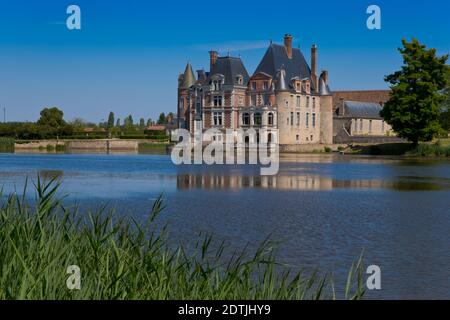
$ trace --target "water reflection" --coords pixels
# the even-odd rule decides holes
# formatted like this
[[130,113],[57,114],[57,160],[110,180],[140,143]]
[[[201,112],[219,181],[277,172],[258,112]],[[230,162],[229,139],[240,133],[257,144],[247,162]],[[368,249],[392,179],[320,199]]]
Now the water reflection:
[[441,179],[437,181],[415,181],[414,179],[404,178],[392,181],[380,179],[367,179],[341,180],[323,176],[306,175],[302,176],[283,175],[271,176],[252,176],[230,175],[206,174],[177,174],[177,188],[181,190],[196,189],[205,189],[209,190],[220,189],[232,189],[255,188],[287,190],[317,191],[322,190],[345,189],[387,189],[407,191],[432,190],[442,190],[450,188],[450,181],[447,179]]

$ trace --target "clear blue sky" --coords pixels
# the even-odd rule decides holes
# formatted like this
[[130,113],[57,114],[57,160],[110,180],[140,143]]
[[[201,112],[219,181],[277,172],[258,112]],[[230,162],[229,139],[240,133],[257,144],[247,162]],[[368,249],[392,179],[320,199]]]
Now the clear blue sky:
[[[401,45],[401,38],[416,37],[428,46],[437,48],[440,55],[450,52],[450,2],[446,0],[409,1],[405,0],[291,1],[202,1],[158,1],[42,0],[36,1],[0,0],[0,108],[6,107],[8,121],[35,121],[44,106],[57,106],[65,112],[65,118],[69,120],[77,117],[96,122],[106,118],[110,110],[122,119],[130,113],[134,119],[156,117],[159,112],[176,112],[176,91],[178,74],[189,59],[195,69],[209,66],[208,49],[218,49],[222,54],[241,55],[249,73],[253,72],[270,40],[281,43],[284,33],[290,33],[295,37],[293,45],[301,47],[308,60],[311,43],[317,43],[319,50],[319,68],[329,70],[331,89],[386,89],[383,76],[399,68],[401,60],[396,49]],[[371,4],[378,4],[382,10],[382,31],[371,31],[366,28],[366,8]],[[69,31],[66,27],[66,7],[71,4],[80,5],[82,15],[82,31]]]

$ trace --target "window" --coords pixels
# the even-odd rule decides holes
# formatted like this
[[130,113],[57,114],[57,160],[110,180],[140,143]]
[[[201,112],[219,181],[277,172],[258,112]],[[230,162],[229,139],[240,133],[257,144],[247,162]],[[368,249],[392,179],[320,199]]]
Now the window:
[[269,86],[269,82],[268,81],[264,81],[263,84],[263,90],[268,90]]
[[221,90],[222,85],[222,81],[220,80],[213,80],[213,89],[214,91],[218,91]]
[[297,133],[296,138],[297,143],[299,140],[299,135]]
[[261,120],[261,114],[259,113],[255,113],[254,116],[254,125],[259,126],[260,126],[262,121]]
[[269,95],[265,94],[264,96],[263,94],[263,101],[265,106],[271,105],[270,104],[270,102]]
[[297,112],[296,115],[297,116],[296,121],[296,125],[299,126],[300,126],[300,112]]
[[182,112],[184,109],[184,98],[181,98],[180,100],[179,107]]
[[291,122],[290,123],[292,127],[293,125],[294,114],[292,111],[291,114]]
[[256,95],[252,95],[251,98],[251,104],[252,106],[256,106],[257,102],[257,98]]
[[222,106],[222,96],[214,96],[213,99],[213,105],[216,106]]
[[313,104],[313,109],[315,109],[316,105],[316,101],[315,97],[312,98]]
[[296,98],[296,107],[299,108],[300,108],[301,98],[302,97],[298,96]]
[[310,104],[310,97],[307,97],[307,108],[309,108]]
[[222,112],[213,112],[213,122],[214,126],[222,126]]
[[306,113],[306,126],[308,129],[309,125],[309,113]]
[[289,101],[287,100],[285,100],[285,106],[288,107],[289,107]]
[[256,90],[257,87],[256,82],[252,82],[252,84],[251,82],[252,90]]
[[316,125],[316,115],[314,112],[312,115],[312,126],[315,127]]
[[372,120],[369,120],[369,133],[372,133]]
[[243,126],[244,125],[250,125],[250,115],[248,113],[244,113],[242,119]]
[[238,75],[236,81],[237,79],[237,84],[242,85],[243,83],[243,77],[240,75]]
[[268,113],[268,125],[272,126],[274,123],[274,117],[273,113],[269,112],[271,113]]
[[358,125],[357,127],[358,122],[357,124],[357,119],[354,119],[354,129],[356,133],[358,130]]

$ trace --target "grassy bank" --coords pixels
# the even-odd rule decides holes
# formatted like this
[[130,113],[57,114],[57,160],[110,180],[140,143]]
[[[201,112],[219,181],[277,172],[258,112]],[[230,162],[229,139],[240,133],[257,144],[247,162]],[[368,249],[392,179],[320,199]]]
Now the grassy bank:
[[0,138],[0,152],[14,152],[15,148],[15,141],[13,138],[1,137]]
[[394,155],[398,156],[421,157],[450,157],[450,143],[449,139],[442,139],[434,142],[426,143],[422,143],[415,147],[410,143],[391,143],[371,145],[354,145],[344,150],[347,153],[370,155]]
[[[36,184],[37,201],[33,207],[27,205],[24,198],[12,195],[3,200],[0,209],[0,299],[318,299],[335,298],[333,284],[330,277],[315,274],[307,276],[294,272],[276,261],[269,241],[262,243],[259,249],[251,255],[247,252],[235,253],[231,258],[225,259],[226,245],[216,245],[211,237],[200,238],[194,251],[168,245],[165,229],[154,229],[154,223],[163,208],[161,200],[157,200],[146,224],[142,225],[131,219],[118,218],[111,212],[99,212],[82,216],[74,209],[65,208],[61,201],[55,197],[58,186],[54,181],[44,184],[38,180]],[[344,296],[338,298],[359,298],[363,296],[361,259],[350,271]],[[69,290],[66,286],[67,277],[66,268],[72,265],[80,266],[81,273],[81,290]]]

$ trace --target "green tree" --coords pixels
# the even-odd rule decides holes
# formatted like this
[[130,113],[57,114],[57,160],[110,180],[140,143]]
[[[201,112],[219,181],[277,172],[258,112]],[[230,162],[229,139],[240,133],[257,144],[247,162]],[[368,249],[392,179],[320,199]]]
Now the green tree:
[[107,126],[109,129],[114,127],[114,113],[112,112],[110,112],[108,118]]
[[443,92],[444,96],[444,100],[442,104],[441,114],[440,121],[441,127],[448,132],[449,130],[450,132],[450,67],[448,64],[447,67],[447,83],[445,88]]
[[124,120],[124,124],[123,122],[125,128],[127,129],[131,129],[129,128],[133,127],[133,119],[131,115],[127,116]]
[[147,126],[151,126],[153,123],[152,119],[150,117],[147,121]]
[[168,114],[166,118],[166,123],[172,123],[174,119],[174,117],[175,117],[173,112],[172,112],[168,113]]
[[116,122],[116,127],[119,128],[120,128],[121,124],[120,119],[119,117]]
[[165,112],[161,113],[160,113],[157,123],[157,124],[162,125],[162,124],[166,124],[166,117],[164,113]]
[[400,137],[408,139],[416,146],[419,141],[431,141],[441,130],[439,122],[440,113],[440,107],[443,100],[443,96],[441,92],[446,84],[446,76],[445,78],[447,56],[437,57],[435,49],[428,49],[417,40],[413,38],[412,43],[402,39],[403,48],[398,49],[403,57],[404,64],[401,70],[385,77],[385,81],[389,82],[392,92],[391,98],[385,105],[380,114],[393,128]]
[[139,124],[140,128],[144,128],[145,126],[145,120],[146,119],[142,118],[141,117],[140,122]]
[[64,115],[62,111],[55,107],[53,108],[44,108],[40,113],[40,117],[37,123],[38,125],[43,126],[48,126],[55,129],[58,129],[66,125],[66,123],[63,118]]

